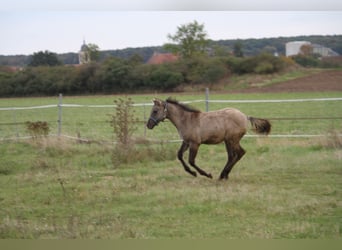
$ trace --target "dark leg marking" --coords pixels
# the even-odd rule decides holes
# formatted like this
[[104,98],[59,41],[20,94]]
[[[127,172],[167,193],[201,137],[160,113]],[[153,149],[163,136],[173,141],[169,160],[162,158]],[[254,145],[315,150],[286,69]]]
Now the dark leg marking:
[[177,155],[179,160],[180,160],[186,172],[187,172],[196,177],[197,176],[196,172],[192,171],[188,165],[187,165],[183,159],[183,155],[185,151],[189,148],[189,144],[183,141],[183,142],[179,150]]
[[196,169],[198,173],[209,178],[212,178],[212,176],[211,174],[206,172],[199,167],[195,164],[195,160],[198,150],[199,146],[200,145],[191,143],[190,145],[189,160],[190,165]]

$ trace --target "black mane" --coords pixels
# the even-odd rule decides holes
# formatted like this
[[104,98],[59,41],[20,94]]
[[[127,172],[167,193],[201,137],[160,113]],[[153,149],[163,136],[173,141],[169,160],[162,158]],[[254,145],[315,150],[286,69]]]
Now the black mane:
[[179,102],[177,100],[173,99],[170,97],[165,101],[168,103],[174,104],[180,107],[184,110],[189,112],[200,113],[201,111],[190,106]]

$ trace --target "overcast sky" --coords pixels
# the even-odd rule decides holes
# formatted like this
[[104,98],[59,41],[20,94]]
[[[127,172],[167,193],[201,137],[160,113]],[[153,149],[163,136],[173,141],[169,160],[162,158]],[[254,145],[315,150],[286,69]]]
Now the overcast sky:
[[[147,4],[134,8],[124,5],[134,0],[127,0],[114,6],[112,0],[98,0],[95,6],[91,0],[75,1],[68,0],[69,6],[65,0],[59,0],[60,5],[54,5],[54,1],[29,0],[19,1],[23,4],[18,4],[19,0],[4,1],[0,0],[0,29],[1,33],[0,46],[0,55],[31,54],[38,51],[47,50],[58,53],[77,52],[85,39],[87,43],[94,43],[99,46],[100,50],[119,49],[130,47],[157,46],[162,45],[167,42],[167,34],[176,32],[177,26],[191,22],[195,20],[204,25],[209,38],[215,40],[223,39],[254,38],[306,35],[342,35],[342,1],[329,0],[325,1],[325,11],[317,11],[316,0],[310,0],[311,6],[308,10],[292,7],[285,11],[280,11],[281,1],[277,6],[267,5],[270,9],[263,11],[259,9],[259,5],[246,7],[240,6],[247,0],[239,0],[240,5],[226,7],[228,1],[218,0],[211,0],[211,2],[222,2],[224,6],[217,4],[206,8],[213,10],[217,8],[230,11],[183,11],[191,9],[191,5],[169,7],[165,5],[165,1],[159,0],[159,4],[163,3],[165,7],[147,8],[153,0],[139,0]],[[193,5],[192,9],[200,9],[205,7],[210,0],[200,1],[201,5]],[[255,0],[265,4],[271,0]],[[288,0],[287,8],[294,1]],[[76,5],[77,2],[82,2],[82,5]],[[329,9],[327,3],[331,4]]]

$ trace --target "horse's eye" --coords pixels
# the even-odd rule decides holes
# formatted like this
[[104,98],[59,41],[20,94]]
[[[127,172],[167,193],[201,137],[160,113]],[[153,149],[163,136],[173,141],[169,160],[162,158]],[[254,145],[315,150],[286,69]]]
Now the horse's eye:
[[157,114],[157,110],[155,110],[154,109],[153,114]]

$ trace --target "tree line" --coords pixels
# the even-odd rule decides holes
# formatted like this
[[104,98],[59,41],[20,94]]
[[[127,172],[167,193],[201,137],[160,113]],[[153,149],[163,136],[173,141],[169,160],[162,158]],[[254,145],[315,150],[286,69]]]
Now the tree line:
[[[270,74],[282,71],[287,67],[297,64],[310,67],[331,67],[336,65],[332,63],[321,60],[314,55],[309,55],[302,54],[289,58],[282,56],[277,57],[270,53],[264,53],[254,56],[244,56],[237,45],[234,52],[238,55],[214,56],[207,53],[185,57],[180,57],[176,62],[160,64],[146,64],[140,55],[133,55],[126,59],[111,56],[102,62],[93,62],[81,65],[62,65],[49,57],[43,56],[49,62],[41,62],[40,66],[28,66],[19,71],[11,71],[8,67],[0,66],[0,97],[29,96],[49,96],[63,93],[67,95],[129,93],[157,91],[174,91],[181,86],[203,84],[213,85],[219,83],[223,79],[232,75],[253,74]],[[32,61],[33,65],[35,65],[36,61]],[[49,65],[54,62],[54,66]],[[53,54],[49,55],[54,58]]]
[[52,67],[48,66],[27,67],[20,71],[15,72],[0,70],[0,97],[19,96],[34,96],[55,95],[62,93],[70,95],[81,94],[102,94],[147,91],[170,91],[175,90],[178,86],[189,84],[193,85],[202,83],[213,84],[226,77],[232,74],[237,74],[256,73],[265,74],[277,72],[283,69],[286,65],[286,58],[276,57],[270,54],[262,54],[252,57],[240,57],[231,56],[227,57],[200,55],[189,58],[182,58],[175,62],[156,65],[147,64],[142,61],[139,56],[133,56],[127,59],[112,57],[108,58],[102,63],[97,62],[76,66],[57,65]]

